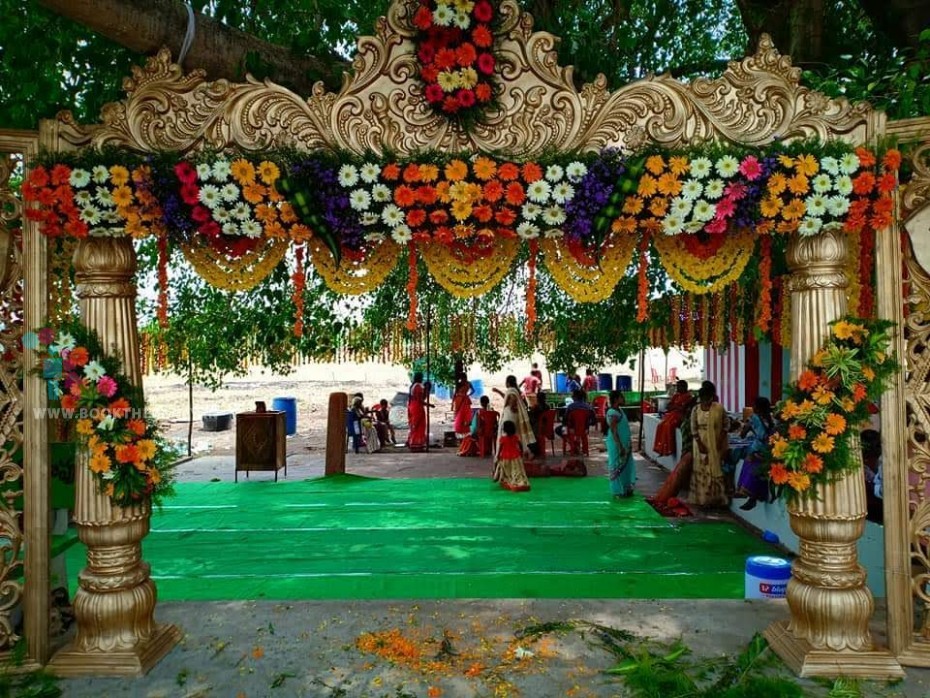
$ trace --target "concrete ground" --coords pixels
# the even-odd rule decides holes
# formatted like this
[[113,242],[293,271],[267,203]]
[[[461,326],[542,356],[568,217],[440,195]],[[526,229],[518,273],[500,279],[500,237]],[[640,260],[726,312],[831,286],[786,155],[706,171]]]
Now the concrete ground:
[[[619,678],[603,673],[619,661],[609,648],[626,630],[636,636],[630,647],[650,647],[643,642],[670,643],[680,639],[691,651],[684,661],[719,667],[745,649],[755,634],[790,615],[785,601],[643,600],[458,599],[433,601],[209,602],[170,602],[157,605],[156,621],[178,625],[185,638],[145,677],[120,679],[85,678],[60,680],[64,696],[160,698],[299,696],[395,698],[417,697],[522,696],[530,698],[632,696]],[[391,448],[381,454],[347,454],[347,473],[376,477],[488,477],[490,460],[457,458],[449,447],[418,455]],[[904,682],[869,682],[861,687],[865,696],[930,696],[930,670],[908,669]],[[182,464],[178,472],[182,481],[233,480],[234,458],[225,455],[200,457]],[[295,440],[288,440],[288,480],[322,476],[324,455]],[[646,495],[655,491],[664,479],[664,470],[639,459],[637,489]],[[604,456],[595,437],[588,462],[590,477],[604,477]],[[768,650],[760,661],[768,673],[793,679],[789,671]],[[818,683],[798,680],[805,695],[826,695],[828,689]],[[881,602],[872,626],[877,642],[882,642],[884,613]],[[539,634],[525,632],[528,627],[562,623]],[[250,473],[250,479],[273,479],[271,472]]]

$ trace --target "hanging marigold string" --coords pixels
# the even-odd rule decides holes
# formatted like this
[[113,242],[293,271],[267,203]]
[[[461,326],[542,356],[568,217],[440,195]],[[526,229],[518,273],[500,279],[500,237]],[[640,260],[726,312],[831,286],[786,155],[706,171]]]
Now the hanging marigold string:
[[738,286],[734,284],[729,287],[729,310],[730,326],[729,341],[735,343],[739,344],[738,323],[738,301],[739,299]]
[[701,298],[700,336],[697,343],[701,345],[708,346],[709,344],[710,322],[710,298],[709,294],[704,294]]
[[642,234],[639,246],[638,287],[637,321],[644,322],[648,319],[649,313],[649,298],[648,261],[647,254],[649,246],[650,237],[647,231]]
[[791,295],[786,283],[782,283],[781,288],[782,310],[781,314],[780,337],[781,346],[785,348],[790,348],[792,327],[791,318]]
[[774,291],[774,305],[772,323],[772,343],[781,345],[781,328],[783,320],[783,304],[782,300],[783,292],[783,277],[776,278],[773,283]]
[[159,326],[163,328],[167,327],[168,323],[168,263],[169,259],[168,242],[167,236],[162,235],[158,237],[157,247],[158,245],[158,294],[157,317]]
[[409,301],[408,320],[407,318],[406,328],[412,332],[417,330],[417,311],[418,307],[417,290],[418,279],[417,256],[417,249],[414,241],[408,242],[408,266],[409,272],[407,286]]
[[763,235],[760,239],[760,256],[759,267],[760,289],[758,304],[757,308],[756,325],[762,333],[767,333],[771,325],[772,300],[771,296],[772,286],[771,270],[772,266],[771,251],[771,236]]
[[527,337],[532,336],[534,330],[537,317],[536,312],[536,293],[537,281],[536,277],[537,261],[539,247],[537,239],[529,240],[528,277],[526,300],[526,333]]
[[295,269],[292,276],[293,288],[293,298],[295,309],[295,316],[293,330],[294,337],[302,337],[304,328],[304,295],[306,280],[305,253],[305,249],[304,245],[297,245],[294,250],[295,254]]
[[670,298],[670,320],[669,324],[671,337],[670,340],[673,345],[679,345],[681,341],[681,296],[675,295]]
[[846,234],[847,248],[846,265],[845,269],[848,283],[847,290],[847,308],[849,315],[862,316],[860,306],[861,284],[860,276],[861,256],[860,239],[861,231],[853,230]]
[[874,267],[875,231],[869,227],[864,227],[860,234],[859,266],[858,273],[859,293],[858,316],[864,318],[874,318],[874,295],[872,283],[872,276]]
[[682,346],[687,349],[691,347],[693,342],[694,334],[693,299],[691,293],[685,293],[683,297],[684,324],[682,334]]

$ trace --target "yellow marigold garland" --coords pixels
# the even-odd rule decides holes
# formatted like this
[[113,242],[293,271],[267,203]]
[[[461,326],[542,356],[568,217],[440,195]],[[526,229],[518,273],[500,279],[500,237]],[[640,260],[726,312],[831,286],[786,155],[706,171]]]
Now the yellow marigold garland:
[[389,239],[384,239],[370,247],[363,258],[356,258],[344,253],[338,266],[332,254],[318,237],[312,237],[308,242],[311,263],[330,289],[338,293],[350,295],[358,295],[375,289],[384,281],[393,269],[399,258],[399,246]]
[[254,287],[268,276],[284,257],[289,244],[288,240],[267,238],[261,239],[254,249],[236,258],[232,258],[213,247],[205,237],[197,236],[191,244],[182,244],[181,248],[185,257],[200,276],[214,287],[231,291],[243,291]]
[[418,250],[428,270],[442,287],[457,298],[468,298],[481,295],[493,289],[509,272],[519,250],[520,240],[516,238],[502,238],[495,239],[494,245],[489,254],[479,256],[472,253],[464,254],[465,250],[454,245],[448,245],[425,242],[419,244]]
[[601,248],[599,258],[594,266],[583,264],[571,252],[562,238],[545,238],[540,241],[546,267],[553,279],[574,301],[590,303],[599,302],[609,297],[630,263],[637,244],[636,237],[611,231],[607,236]]
[[739,278],[752,255],[754,248],[753,232],[748,229],[742,229],[734,233],[726,233],[726,239],[714,255],[708,258],[702,258],[691,253],[687,247],[687,236],[683,235],[672,236],[658,235],[653,237],[654,246],[660,256],[661,262],[670,275],[684,290],[697,294],[711,293],[723,288]]

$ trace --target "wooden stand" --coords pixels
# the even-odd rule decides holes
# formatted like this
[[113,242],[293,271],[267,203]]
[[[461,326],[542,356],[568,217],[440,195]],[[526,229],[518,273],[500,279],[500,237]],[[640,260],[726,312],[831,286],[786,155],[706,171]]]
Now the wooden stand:
[[286,424],[284,411],[255,411],[236,414],[236,471],[234,480],[238,482],[238,472],[245,471],[247,478],[249,471],[274,471],[276,482],[278,477],[278,470],[284,467],[284,475],[287,476],[286,465]]

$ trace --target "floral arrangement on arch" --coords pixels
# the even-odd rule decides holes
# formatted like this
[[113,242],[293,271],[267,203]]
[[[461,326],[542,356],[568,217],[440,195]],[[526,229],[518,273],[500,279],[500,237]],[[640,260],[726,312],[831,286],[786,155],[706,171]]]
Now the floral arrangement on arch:
[[869,420],[871,404],[878,400],[899,367],[889,352],[891,322],[856,318],[848,316],[831,323],[827,342],[812,358],[796,383],[790,385],[788,396],[776,406],[776,414],[780,419],[776,432],[770,439],[769,479],[789,497],[815,497],[818,485],[834,480],[859,467],[861,462],[854,451],[858,446],[858,428]]
[[109,497],[115,506],[127,507],[149,499],[156,505],[173,490],[173,464],[178,454],[162,437],[156,424],[147,417],[140,390],[119,371],[119,360],[104,353],[95,334],[76,322],[57,331],[47,327],[26,335],[24,345],[35,349],[42,362],[38,370],[48,383],[49,398],[60,402],[62,418],[75,420],[75,430],[88,456],[88,466],[95,475],[100,492]]
[[448,116],[468,116],[485,107],[494,100],[496,59],[493,50],[494,39],[492,25],[498,15],[495,5],[488,0],[420,0],[419,6],[413,17],[413,24],[417,31],[415,45],[420,77],[425,84],[424,95],[428,104],[437,111]]

